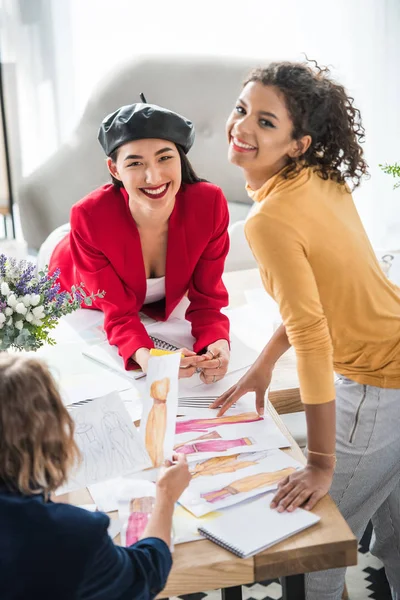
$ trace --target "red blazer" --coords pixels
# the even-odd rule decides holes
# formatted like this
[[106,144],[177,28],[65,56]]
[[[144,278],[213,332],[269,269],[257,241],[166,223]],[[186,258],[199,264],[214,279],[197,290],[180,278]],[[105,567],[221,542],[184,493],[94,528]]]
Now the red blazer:
[[105,316],[105,330],[110,344],[117,346],[128,370],[136,365],[130,358],[139,347],[153,348],[153,344],[139,318],[139,310],[158,320],[166,320],[187,291],[190,304],[186,312],[186,318],[191,322],[193,335],[196,340],[194,350],[198,352],[217,339],[229,339],[229,319],[219,311],[228,304],[228,295],[221,278],[225,260],[229,247],[227,202],[220,188],[210,183],[202,182],[183,185],[176,197],[176,202],[169,220],[165,283],[166,287],[165,300],[143,306],[146,292],[146,277],[139,234],[134,220],[130,213],[126,191],[111,184],[104,185],[88,195],[73,206],[71,212],[71,231],[56,247],[51,257],[49,268],[51,272],[59,266],[61,272],[60,281],[61,289],[70,290],[72,285],[83,282],[87,292],[106,291],[104,299],[96,299],[92,307],[103,311]]

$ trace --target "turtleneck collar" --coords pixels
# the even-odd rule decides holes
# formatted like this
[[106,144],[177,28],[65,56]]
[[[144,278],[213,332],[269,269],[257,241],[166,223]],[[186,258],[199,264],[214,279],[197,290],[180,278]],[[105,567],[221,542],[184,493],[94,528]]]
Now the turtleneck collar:
[[293,185],[297,185],[304,182],[310,175],[310,168],[304,168],[292,177],[285,179],[282,175],[286,167],[285,167],[269,179],[259,188],[254,190],[246,183],[246,190],[250,198],[255,202],[260,202],[270,195],[272,191],[275,191],[287,188],[291,188]]

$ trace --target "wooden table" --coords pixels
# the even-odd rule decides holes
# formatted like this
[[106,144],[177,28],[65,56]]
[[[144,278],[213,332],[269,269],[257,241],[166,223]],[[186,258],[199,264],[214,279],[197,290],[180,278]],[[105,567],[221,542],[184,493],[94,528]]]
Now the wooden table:
[[[283,600],[304,600],[304,573],[333,568],[355,565],[357,561],[357,541],[332,500],[328,496],[321,500],[313,511],[321,517],[321,521],[313,527],[290,538],[253,557],[241,559],[207,540],[193,542],[177,545],[174,551],[174,564],[165,589],[158,598],[163,598],[221,588],[223,600],[241,600],[241,585],[282,577]],[[297,460],[305,462],[304,456],[274,408],[270,406],[269,411],[280,428],[293,445],[285,451]],[[57,497],[57,501],[75,504],[84,504],[93,502],[87,489]],[[118,513],[110,513],[110,518],[116,518]]]
[[[241,586],[270,579],[282,578],[283,600],[301,600],[305,599],[304,584],[304,574],[309,572],[353,565],[357,564],[357,541],[332,500],[328,496],[321,500],[313,511],[321,517],[321,521],[313,527],[290,538],[253,557],[241,559],[207,540],[193,542],[177,545],[174,551],[174,563],[166,587],[158,597],[163,598],[221,588],[223,600],[241,600],[242,596]],[[276,385],[276,390],[284,394],[271,400],[281,409],[279,399],[286,404],[290,398],[290,410],[297,410],[300,402],[295,370],[295,360],[278,362],[275,368],[278,377]],[[224,280],[230,294],[230,307],[245,303],[244,290],[258,287],[262,284],[257,269],[224,274]],[[305,464],[305,457],[277,413],[274,407],[270,404],[269,411],[281,430],[293,446],[284,451]],[[85,504],[93,501],[87,489],[56,497],[57,501],[75,504]],[[117,512],[108,514],[112,518],[117,518]]]

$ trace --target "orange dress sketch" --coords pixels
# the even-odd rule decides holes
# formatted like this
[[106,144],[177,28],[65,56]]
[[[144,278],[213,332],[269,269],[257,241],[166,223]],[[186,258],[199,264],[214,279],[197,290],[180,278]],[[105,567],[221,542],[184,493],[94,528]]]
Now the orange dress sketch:
[[137,542],[143,534],[154,506],[155,498],[153,497],[141,497],[130,500],[130,512],[126,535],[126,545],[128,546]]
[[234,472],[241,469],[258,464],[258,460],[249,460],[246,454],[237,454],[235,455],[219,457],[214,457],[196,464],[193,470],[191,470],[192,480],[200,476],[212,476],[224,473]]
[[241,493],[249,492],[257,489],[262,488],[277,482],[294,472],[296,468],[290,467],[273,472],[261,473],[240,479],[221,489],[201,494],[201,497],[210,503],[214,503],[224,499],[227,497]]
[[249,413],[243,413],[236,415],[224,416],[219,418],[199,419],[193,419],[176,423],[176,434],[191,432],[203,432],[208,430],[208,429],[236,423],[249,423],[263,420],[263,418],[254,412]]
[[153,400],[153,405],[149,413],[146,426],[145,441],[145,445],[151,460],[154,467],[159,467],[163,463],[164,457],[164,444],[167,422],[167,408],[166,404],[167,398],[170,388],[170,379],[166,377],[162,379],[154,381],[150,387],[150,395]]

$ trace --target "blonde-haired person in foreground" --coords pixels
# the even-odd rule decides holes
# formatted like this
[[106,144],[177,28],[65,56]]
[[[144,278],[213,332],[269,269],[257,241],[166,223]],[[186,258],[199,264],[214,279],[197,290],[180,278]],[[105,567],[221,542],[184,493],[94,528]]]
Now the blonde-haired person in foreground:
[[[310,510],[329,491],[358,539],[372,519],[375,534],[371,551],[383,561],[394,599],[400,600],[400,290],[386,278],[380,267],[356,209],[349,186],[357,187],[368,170],[361,145],[364,135],[360,114],[343,87],[331,78],[328,70],[300,63],[276,63],[252,72],[247,79],[227,123],[230,161],[242,169],[246,179],[248,193],[255,203],[245,226],[246,237],[258,263],[266,291],[278,302],[283,322],[254,365],[237,384],[213,404],[223,413],[246,392],[255,391],[258,410],[263,409],[265,395],[276,360],[292,345],[296,353],[301,396],[306,412],[308,435],[307,467],[283,479],[273,502],[279,511],[292,510],[301,505]],[[344,584],[345,568],[306,575],[307,600],[340,600]],[[334,386],[334,371],[340,376]]]
[[141,540],[132,546],[125,548],[115,546],[107,532],[109,518],[101,512],[92,513],[74,506],[51,502],[48,496],[67,480],[69,470],[80,456],[73,438],[74,425],[69,413],[63,405],[57,388],[46,366],[37,360],[19,355],[4,354],[0,354],[0,593],[2,600],[24,600],[28,598],[46,600],[100,599],[127,600],[142,600],[154,598],[165,585],[172,563],[169,547],[172,517],[175,502],[189,483],[190,475],[184,455],[176,455],[174,464],[169,463],[163,471],[157,484],[157,497],[153,513]]

